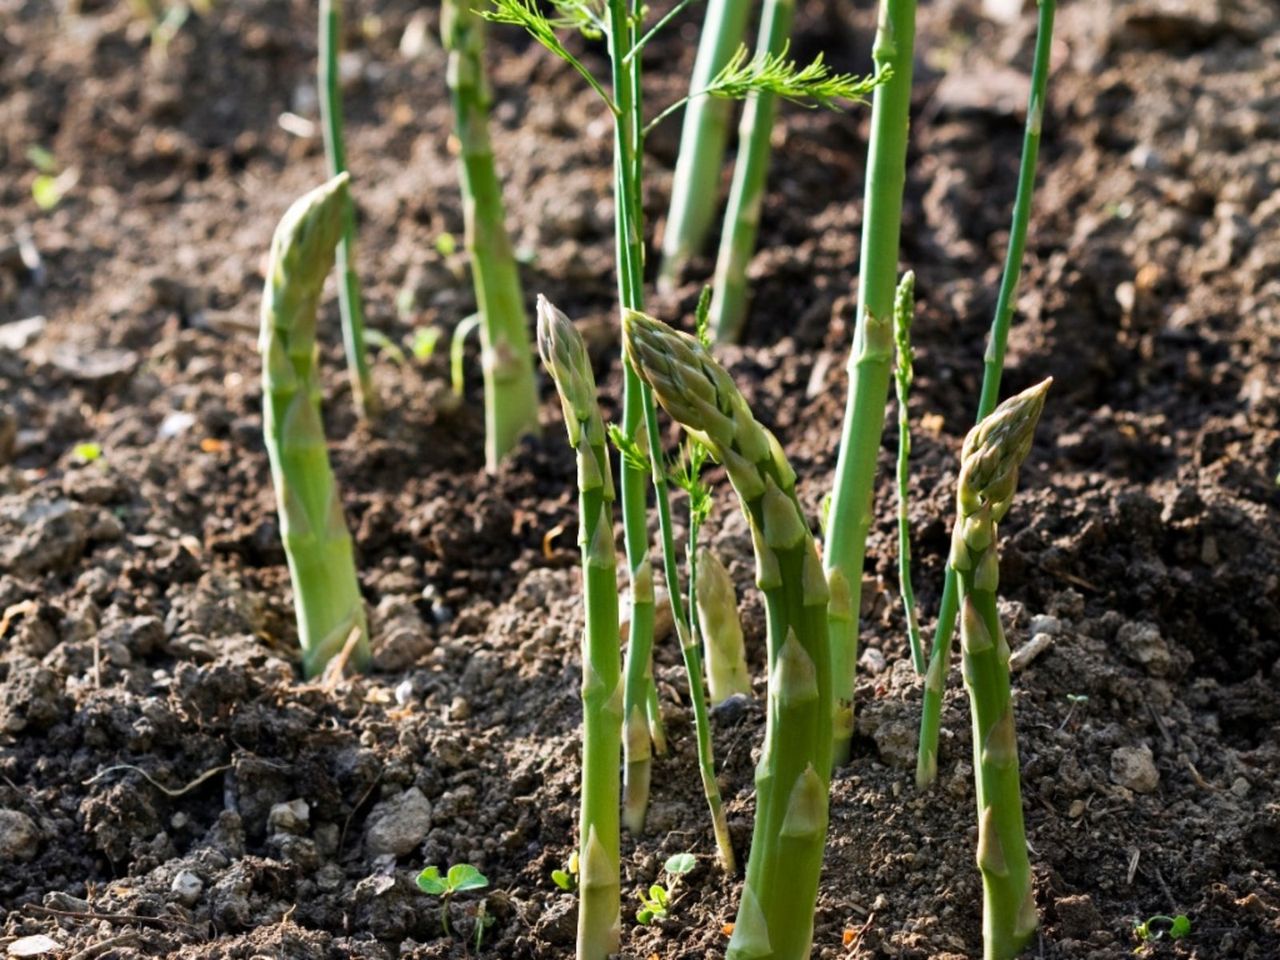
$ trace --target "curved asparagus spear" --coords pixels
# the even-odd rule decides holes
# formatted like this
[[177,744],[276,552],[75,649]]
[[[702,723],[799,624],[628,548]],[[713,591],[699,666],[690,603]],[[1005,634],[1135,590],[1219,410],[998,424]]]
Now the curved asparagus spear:
[[725,467],[751,526],[757,561],[757,582],[766,597],[770,692],[765,746],[756,773],[757,809],[746,880],[727,960],[803,960],[809,956],[816,896],[827,826],[832,711],[826,624],[828,591],[812,535],[795,494],[795,475],[775,437],[754,419],[742,396],[726,372],[700,342],[642,314],[629,310],[623,317],[624,345],[632,365],[670,415],[708,448]]
[[260,351],[263,358],[263,424],[285,551],[292,581],[304,672],[309,677],[320,673],[328,661],[345,646],[353,631],[360,631],[351,662],[362,670],[369,660],[365,607],[357,579],[352,545],[328,457],[320,410],[321,391],[316,362],[316,320],[318,303],[350,205],[349,176],[343,173],[299,199],[288,209],[274,234],[261,312]]
[[583,759],[580,825],[580,898],[576,960],[604,960],[619,947],[620,872],[619,769],[621,754],[622,689],[612,506],[614,492],[605,431],[598,408],[595,383],[584,343],[568,318],[540,295],[538,299],[538,348],[544,365],[557,386],[570,441],[577,453],[580,523],[586,626],[583,637]]
[[1051,380],[1047,380],[1009,399],[970,432],[963,446],[957,494],[957,520],[954,528],[949,565],[957,572],[961,589],[961,636],[964,676],[971,703],[975,780],[979,829],[977,862],[983,878],[984,899],[983,920],[985,960],[1013,960],[1034,933],[1037,923],[1023,819],[1019,767],[1009,677],[1009,651],[995,602],[999,576],[997,525],[1009,509],[1016,487],[1019,467],[1028,453]]
[[743,635],[733,583],[723,563],[708,548],[702,547],[697,550],[695,591],[700,629],[703,638],[711,703],[717,704],[736,694],[751,695],[751,679],[746,665]]

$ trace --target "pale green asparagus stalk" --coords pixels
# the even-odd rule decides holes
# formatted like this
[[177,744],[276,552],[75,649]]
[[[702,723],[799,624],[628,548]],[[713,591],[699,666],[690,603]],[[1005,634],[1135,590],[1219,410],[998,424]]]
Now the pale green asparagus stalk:
[[[679,152],[673,178],[670,204],[663,235],[662,262],[658,278],[659,289],[670,289],[679,279],[687,262],[701,250],[714,219],[719,193],[721,168],[727,140],[732,104],[728,99],[696,95],[685,108]],[[741,44],[752,4],[751,0],[709,0],[707,7],[689,88],[691,95],[704,90]]]
[[620,872],[619,769],[621,758],[622,684],[612,507],[614,492],[606,434],[597,403],[596,387],[585,345],[569,319],[541,296],[538,300],[538,348],[543,362],[559,393],[570,442],[577,454],[580,526],[586,620],[582,646],[583,756],[579,862],[580,872],[577,960],[605,960],[619,949]]
[[[337,251],[340,314],[351,389],[361,417],[375,416],[379,408],[379,400],[372,382],[365,343],[363,306],[359,280],[355,264],[356,227],[354,205],[347,203],[343,212],[342,234]],[[329,175],[335,177],[347,170],[346,160],[339,56],[341,51],[342,0],[319,0],[319,33],[318,82],[325,149]]]
[[[740,337],[747,311],[748,293],[746,270],[755,250],[767,181],[771,139],[776,110],[776,96],[761,90],[750,95],[744,106],[739,132],[739,149],[723,225],[716,265],[710,324],[719,343],[736,342]],[[788,46],[794,12],[794,0],[764,0],[756,52],[781,55]]]
[[333,267],[335,251],[350,204],[349,177],[345,172],[299,199],[287,210],[273,237],[262,307],[259,347],[263,360],[263,425],[284,546],[290,572],[305,676],[314,677],[358,633],[350,658],[355,667],[365,669],[369,659],[365,606],[358,585],[352,543],[329,461],[321,414],[321,388],[317,366],[316,327],[318,304],[326,277]]
[[1051,380],[1047,380],[1003,402],[994,413],[971,430],[963,446],[957,494],[957,520],[953,535],[949,565],[958,573],[961,589],[961,634],[963,673],[971,704],[976,797],[979,828],[977,862],[983,878],[984,960],[1013,960],[1036,930],[1037,918],[1024,828],[1019,765],[1009,677],[1009,650],[997,609],[999,570],[997,526],[1011,506],[1020,466],[1027,456]]
[[911,549],[909,515],[909,465],[911,448],[910,425],[908,405],[910,389],[914,376],[910,332],[914,308],[914,273],[909,271],[902,278],[895,297],[894,316],[894,333],[897,359],[894,372],[898,417],[899,439],[896,476],[898,499],[898,553],[899,581],[908,633],[909,647],[914,668],[919,675],[925,672],[925,666],[911,573]]
[[539,433],[537,392],[523,296],[518,269],[505,226],[505,211],[488,131],[490,93],[484,69],[484,22],[471,8],[469,0],[444,0],[441,16],[441,35],[449,56],[447,78],[453,101],[456,134],[460,145],[459,169],[464,205],[465,234],[481,321],[486,431],[486,467],[491,473],[523,435]]
[[704,646],[708,685],[712,704],[718,704],[736,694],[751,695],[751,678],[746,664],[743,631],[739,617],[734,586],[726,568],[713,552],[704,547],[697,550],[695,591],[698,617]]
[[[1032,70],[1031,89],[1008,248],[1000,289],[984,358],[984,373],[976,420],[980,422],[994,410],[999,396],[1007,339],[1012,319],[1025,248],[1034,188],[1049,70],[1056,0],[1039,0],[1038,34]],[[917,786],[923,789],[935,781],[937,774],[937,754],[943,702],[950,663],[952,640],[958,605],[958,581],[954,570],[948,567],[925,682],[917,760]]]
[[811,946],[816,896],[826,834],[832,719],[826,621],[828,590],[812,535],[795,494],[795,475],[775,437],[756,421],[730,377],[700,342],[640,313],[624,313],[624,346],[633,365],[665,410],[694,437],[702,442],[725,467],[751,525],[757,560],[757,582],[764,593],[768,620],[769,702],[765,745],[756,773],[757,810],[745,886],[727,956],[728,960],[807,960]]

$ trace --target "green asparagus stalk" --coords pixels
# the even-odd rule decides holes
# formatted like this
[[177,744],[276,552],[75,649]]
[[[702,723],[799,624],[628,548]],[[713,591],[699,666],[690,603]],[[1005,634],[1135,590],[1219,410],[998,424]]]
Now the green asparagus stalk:
[[[376,416],[380,404],[372,381],[364,338],[364,315],[359,280],[355,265],[356,228],[354,206],[349,203],[344,205],[342,233],[337,252],[341,325],[351,387],[361,417]],[[319,53],[318,62],[320,106],[328,171],[331,178],[347,171],[343,125],[343,114],[339,60],[341,48],[342,0],[319,0]]]
[[718,704],[736,694],[751,695],[751,678],[746,664],[744,640],[733,583],[725,567],[715,554],[705,547],[697,550],[695,586],[698,620],[704,644],[708,684],[712,704]]
[[596,388],[585,345],[569,319],[541,296],[538,300],[538,350],[559,393],[570,442],[577,455],[580,525],[586,619],[582,648],[583,750],[582,791],[580,822],[580,896],[577,945],[577,960],[605,960],[620,948],[620,842],[618,770],[621,757],[622,685],[612,506],[614,493],[606,434],[597,403]]
[[667,412],[724,464],[752,528],[757,560],[757,582],[764,593],[768,620],[770,693],[765,747],[756,773],[757,811],[745,885],[727,960],[803,960],[809,956],[816,897],[826,832],[832,726],[827,631],[828,590],[812,535],[795,495],[795,475],[775,437],[756,421],[730,377],[700,342],[640,313],[624,314],[624,343],[629,359]]
[[318,304],[325,278],[333,268],[335,252],[350,203],[349,176],[343,173],[299,199],[287,210],[273,237],[262,307],[259,349],[263,359],[264,434],[277,501],[281,532],[291,578],[305,676],[316,676],[358,631],[351,662],[359,669],[367,667],[369,656],[365,608],[357,580],[352,543],[329,461],[321,416],[321,388],[317,366],[316,327]]
[[999,570],[997,525],[1010,508],[1017,483],[1019,467],[1028,454],[1051,380],[1047,380],[1002,403],[995,412],[971,430],[963,446],[957,494],[957,521],[954,529],[949,565],[957,572],[961,587],[961,637],[964,676],[971,704],[976,798],[979,827],[977,861],[983,880],[984,960],[1013,960],[1038,926],[1023,819],[1019,766],[1009,676],[1009,650],[996,606]]
[[441,17],[442,40],[449,53],[447,80],[452,96],[460,154],[459,171],[464,203],[465,234],[481,321],[486,431],[486,467],[491,473],[524,434],[538,434],[538,399],[519,272],[505,226],[505,211],[488,131],[488,115],[491,98],[484,68],[484,22],[471,8],[468,0],[444,0]]
[[[995,409],[999,394],[1008,334],[1011,323],[1024,254],[1035,180],[1048,78],[1056,0],[1039,0],[1038,31],[1032,71],[1031,88],[1009,243],[999,294],[984,359],[984,374],[976,421],[980,423]],[[948,567],[925,682],[917,762],[917,787],[923,789],[936,781],[938,740],[958,604],[958,581],[955,571]]]
[[911,549],[909,515],[909,464],[911,448],[910,425],[908,404],[910,388],[913,381],[913,353],[910,337],[914,306],[914,274],[909,271],[902,278],[895,297],[894,316],[894,331],[897,360],[894,371],[897,404],[899,436],[896,479],[898,498],[898,551],[899,581],[908,633],[909,647],[914,668],[918,674],[924,673],[925,665],[911,573]]
[[[746,314],[748,298],[746,270],[755,249],[767,179],[771,139],[776,110],[776,96],[770,92],[760,91],[749,95],[744,107],[739,132],[739,149],[723,225],[716,265],[711,315],[711,324],[718,342],[736,342],[740,337]],[[794,0],[764,0],[757,46],[759,51],[779,56],[787,50],[794,13]]]
[[[713,221],[719,193],[721,168],[727,140],[732,104],[729,100],[698,95],[685,107],[680,146],[673,178],[670,205],[663,234],[662,261],[658,279],[659,289],[669,289],[675,285],[689,260],[701,250]],[[689,87],[691,94],[704,90],[737,49],[743,38],[752,4],[747,0],[709,0]]]
[[866,542],[872,515],[872,498],[891,370],[893,348],[892,315],[897,274],[913,62],[916,0],[882,0],[873,54],[879,76],[890,70],[889,80],[876,88],[873,103],[861,251],[858,312],[849,366],[849,390],[830,511],[824,561],[833,596],[830,617],[830,640],[835,707],[834,762],[839,766],[848,760],[854,720],[853,698],[859,634],[858,620]]

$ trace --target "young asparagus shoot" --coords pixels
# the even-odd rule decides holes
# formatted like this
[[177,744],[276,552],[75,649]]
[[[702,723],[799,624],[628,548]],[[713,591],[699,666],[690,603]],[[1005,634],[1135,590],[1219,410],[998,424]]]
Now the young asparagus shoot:
[[558,391],[570,442],[577,456],[579,499],[579,540],[582,554],[586,624],[582,641],[583,756],[579,862],[579,902],[577,960],[603,960],[618,950],[620,933],[620,797],[618,771],[620,765],[623,698],[612,508],[614,493],[606,434],[598,407],[596,387],[585,344],[567,316],[539,296],[537,337],[540,356]]
[[[1047,87],[1056,0],[1039,0],[1037,43],[1033,61],[1031,89],[1008,249],[996,307],[984,360],[984,375],[976,422],[981,422],[995,409],[999,394],[1005,351],[1024,254],[1033,193]],[[955,572],[948,566],[926,676],[917,759],[917,788],[924,789],[936,781],[937,757],[942,705],[950,665],[951,649],[958,605],[958,581]]]
[[707,677],[712,705],[716,705],[735,695],[751,696],[751,678],[746,664],[743,632],[737,609],[737,600],[732,580],[723,564],[709,548],[700,547],[697,551],[696,601],[707,666]]
[[365,607],[357,579],[352,543],[328,457],[321,415],[321,387],[317,365],[316,332],[317,310],[325,278],[333,267],[335,251],[350,206],[349,177],[343,173],[299,199],[287,210],[273,237],[262,306],[259,349],[263,359],[263,423],[285,552],[289,567],[305,676],[316,676],[356,635],[350,661],[358,670],[367,667],[369,657]]
[[824,565],[833,596],[830,613],[830,641],[835,708],[834,761],[839,766],[848,760],[854,717],[855,667],[858,659],[859,611],[867,535],[872,517],[872,498],[890,378],[893,348],[892,316],[897,278],[912,76],[916,0],[881,0],[879,21],[872,52],[878,75],[888,79],[874,91],[861,248],[858,309],[849,365],[849,387],[824,550]]
[[452,97],[459,151],[459,175],[462,189],[466,240],[481,323],[486,433],[485,445],[486,467],[492,473],[524,434],[538,434],[538,398],[523,295],[518,269],[505,226],[505,210],[488,131],[490,96],[484,65],[484,20],[471,10],[470,0],[444,0],[441,18],[442,43],[449,52],[448,83]]
[[757,582],[765,597],[768,625],[769,699],[766,741],[756,773],[757,810],[745,886],[727,956],[728,960],[802,960],[809,956],[819,875],[826,835],[832,725],[827,632],[828,590],[812,535],[795,494],[795,474],[775,437],[755,420],[737,387],[701,342],[641,313],[627,312],[623,322],[624,346],[632,363],[665,410],[724,465],[751,526],[757,561]]
[[908,272],[903,276],[895,296],[894,315],[894,332],[897,360],[894,371],[898,417],[899,438],[896,476],[898,503],[898,559],[900,591],[902,597],[912,663],[918,674],[924,674],[925,666],[911,573],[911,547],[909,513],[909,466],[911,446],[910,423],[908,404],[910,388],[914,377],[910,332],[914,309],[914,273]]
[[961,593],[961,638],[964,676],[971,707],[978,828],[977,863],[983,878],[984,960],[1013,960],[1032,936],[1038,923],[1024,827],[1019,766],[1009,672],[1009,650],[997,608],[999,570],[997,526],[1010,509],[1017,484],[1019,469],[1028,454],[1051,380],[1047,380],[1005,401],[969,433],[963,445],[957,493],[957,516],[948,564],[957,571]]
[[[727,139],[732,104],[725,98],[698,96],[689,102],[684,113],[680,145],[673,178],[670,204],[663,233],[661,266],[658,281],[660,289],[670,289],[678,282],[687,262],[701,251],[713,221],[719,198],[721,170]],[[741,43],[752,4],[743,0],[709,0],[690,83],[690,92],[703,91],[726,65]]]
[[[337,251],[338,281],[342,332],[352,392],[361,417],[376,416],[379,403],[372,381],[365,342],[363,304],[355,260],[356,224],[354,206],[348,202],[343,212],[342,234]],[[347,170],[339,61],[341,50],[343,0],[320,0],[318,79],[322,123],[328,172],[334,178]]]

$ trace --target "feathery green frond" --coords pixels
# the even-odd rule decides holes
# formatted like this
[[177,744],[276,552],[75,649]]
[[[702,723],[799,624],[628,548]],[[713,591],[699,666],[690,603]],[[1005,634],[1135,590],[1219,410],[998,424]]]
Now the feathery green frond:
[[789,45],[776,54],[765,52],[754,57],[744,44],[704,90],[707,95],[729,99],[743,99],[752,93],[767,92],[798,104],[837,109],[840,102],[859,102],[881,84],[889,79],[890,72],[884,68],[872,77],[833,72],[820,54],[810,63],[802,67],[789,56]]

